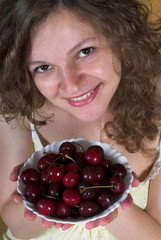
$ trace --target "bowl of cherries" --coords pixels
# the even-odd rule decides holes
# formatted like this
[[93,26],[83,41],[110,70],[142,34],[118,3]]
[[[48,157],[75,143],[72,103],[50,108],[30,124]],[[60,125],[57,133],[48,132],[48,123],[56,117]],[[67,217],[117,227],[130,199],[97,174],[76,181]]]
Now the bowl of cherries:
[[20,171],[18,178],[17,190],[21,194],[26,207],[37,215],[49,221],[75,224],[85,222],[92,221],[105,216],[117,208],[122,201],[126,198],[131,189],[131,185],[133,178],[132,172],[125,156],[124,156],[119,152],[108,144],[80,138],[78,139],[67,139],[63,141],[58,141],[46,146],[39,151],[34,152],[30,158],[26,161]]

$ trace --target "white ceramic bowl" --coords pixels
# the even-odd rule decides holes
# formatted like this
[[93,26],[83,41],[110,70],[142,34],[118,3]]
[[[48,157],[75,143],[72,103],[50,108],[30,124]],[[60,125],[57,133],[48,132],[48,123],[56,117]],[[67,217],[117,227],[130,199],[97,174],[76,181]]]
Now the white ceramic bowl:
[[[92,221],[105,216],[111,212],[118,207],[121,202],[126,199],[127,196],[132,187],[131,186],[131,185],[133,178],[132,172],[125,156],[121,155],[121,153],[116,150],[109,145],[105,143],[102,143],[91,140],[88,140],[81,138],[77,139],[67,139],[63,141],[61,141],[53,142],[52,144],[48,145],[40,150],[33,153],[31,157],[25,162],[23,167],[21,168],[17,183],[18,183],[17,188],[18,192],[22,195],[24,203],[27,209],[31,210],[33,212],[37,215],[47,220],[59,223],[59,222],[63,223],[78,224],[78,223]],[[127,174],[124,179],[125,185],[125,189],[123,193],[119,195],[119,196],[116,202],[108,208],[104,210],[99,212],[94,216],[87,218],[80,217],[76,219],[69,217],[65,219],[59,219],[55,217],[49,216],[45,216],[39,213],[39,212],[36,207],[36,204],[34,204],[30,202],[25,199],[24,194],[25,185],[20,178],[20,175],[22,171],[26,169],[31,168],[37,169],[37,164],[39,159],[43,156],[44,156],[44,152],[48,153],[51,152],[58,153],[59,147],[62,143],[67,141],[72,142],[74,141],[82,145],[85,150],[90,146],[94,145],[98,145],[102,147],[104,150],[104,154],[105,158],[112,161],[112,163],[120,163],[124,165],[127,171]],[[81,151],[81,149],[78,145],[76,146],[77,150]]]

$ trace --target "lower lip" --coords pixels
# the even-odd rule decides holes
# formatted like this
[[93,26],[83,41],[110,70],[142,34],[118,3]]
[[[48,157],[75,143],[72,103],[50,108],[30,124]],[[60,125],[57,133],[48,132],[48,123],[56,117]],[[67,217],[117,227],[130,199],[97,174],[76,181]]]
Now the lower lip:
[[69,99],[65,99],[68,103],[74,107],[82,107],[88,104],[93,101],[96,97],[100,87],[100,83],[94,90],[94,92],[88,97],[87,98],[80,101],[73,101]]

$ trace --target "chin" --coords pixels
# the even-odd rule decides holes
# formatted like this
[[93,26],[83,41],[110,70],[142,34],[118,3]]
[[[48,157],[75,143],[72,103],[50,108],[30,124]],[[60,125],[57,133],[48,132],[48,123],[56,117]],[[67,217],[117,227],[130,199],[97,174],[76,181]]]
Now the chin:
[[81,114],[83,115],[79,114],[75,115],[76,118],[82,121],[87,122],[93,122],[99,120],[103,118],[103,115],[100,113],[93,113],[95,114],[90,113],[92,114],[88,113],[86,114]]

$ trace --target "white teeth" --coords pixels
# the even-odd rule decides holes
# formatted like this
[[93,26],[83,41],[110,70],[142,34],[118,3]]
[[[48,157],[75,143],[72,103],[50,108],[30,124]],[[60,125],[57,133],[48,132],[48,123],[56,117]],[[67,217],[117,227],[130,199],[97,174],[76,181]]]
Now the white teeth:
[[85,99],[91,95],[94,91],[92,89],[92,91],[80,97],[76,98],[72,98],[69,100],[76,101],[81,101]]

